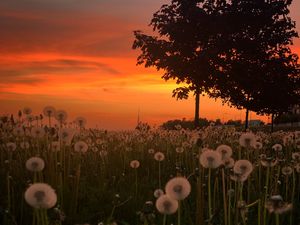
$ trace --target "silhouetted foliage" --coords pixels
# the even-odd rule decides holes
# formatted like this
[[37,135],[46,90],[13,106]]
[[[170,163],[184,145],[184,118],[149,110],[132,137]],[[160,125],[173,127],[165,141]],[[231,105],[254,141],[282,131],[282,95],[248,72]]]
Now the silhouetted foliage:
[[241,126],[242,125],[242,121],[240,120],[229,120],[224,124],[226,125]]
[[193,92],[195,96],[195,126],[199,126],[199,105],[201,93],[206,92],[213,87],[213,74],[216,68],[213,63],[213,57],[218,57],[218,47],[215,41],[219,34],[219,30],[218,21],[221,21],[226,1],[214,0],[216,1],[174,0],[168,5],[163,5],[153,16],[150,26],[152,26],[154,32],[158,32],[158,36],[151,36],[143,34],[141,31],[134,31],[135,39],[133,46],[134,49],[139,49],[142,51],[137,60],[138,65],[144,64],[147,67],[155,66],[158,70],[163,69],[164,71],[162,78],[166,80],[175,79],[177,84],[184,83],[188,86],[176,88],[173,92],[173,97],[180,99],[187,99],[190,92]]
[[142,51],[137,60],[138,65],[143,64],[147,67],[155,67],[159,70],[164,69],[163,80],[175,79],[178,84],[186,82],[187,86],[176,88],[173,92],[173,97],[180,99],[187,99],[191,91],[195,96],[195,126],[199,126],[199,109],[200,95],[205,92],[211,97],[222,98],[224,102],[240,109],[246,109],[246,129],[248,124],[248,110],[263,114],[278,114],[286,110],[292,104],[299,102],[300,84],[298,56],[292,53],[289,46],[293,38],[299,36],[295,30],[295,23],[289,16],[289,6],[293,0],[253,0],[249,1],[241,0],[174,0],[168,5],[164,5],[154,14],[150,25],[158,35],[154,36],[145,35],[140,31],[134,31],[135,39],[132,47]]
[[292,53],[289,46],[292,42],[292,38],[299,36],[295,30],[295,24],[288,15],[290,10],[288,8],[292,1],[280,0],[263,1],[255,0],[252,1],[234,0],[229,8],[228,21],[233,20],[232,27],[227,30],[229,39],[227,47],[222,54],[222,59],[220,62],[220,76],[216,77],[216,87],[210,96],[220,97],[227,103],[240,109],[250,110],[260,114],[278,114],[284,112],[292,105],[300,101],[300,83],[298,56]]
[[[161,128],[168,130],[174,130],[183,128],[186,129],[195,129],[195,126],[194,121],[190,120],[182,119],[183,120],[176,119],[174,120],[170,120],[166,122],[164,122],[161,126]],[[220,119],[216,119],[215,121],[206,119],[207,118],[199,118],[199,128],[206,127],[212,124],[217,125],[215,126],[223,125],[223,124]]]
[[275,124],[288,123],[295,123],[300,122],[300,114],[284,113],[286,114],[277,115],[279,116],[275,117],[274,122]]

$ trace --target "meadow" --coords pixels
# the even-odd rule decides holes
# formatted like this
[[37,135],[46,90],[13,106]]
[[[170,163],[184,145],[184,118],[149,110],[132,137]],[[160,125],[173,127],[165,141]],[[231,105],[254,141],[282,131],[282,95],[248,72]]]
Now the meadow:
[[18,118],[12,120],[8,117],[0,122],[0,224],[9,225],[41,225],[68,224],[114,225],[119,224],[128,225],[200,225],[204,224],[245,225],[289,225],[300,224],[300,131],[287,132],[279,131],[273,133],[261,132],[238,132],[234,127],[210,126],[195,130],[186,130],[177,125],[176,130],[150,129],[142,124],[137,129],[129,131],[111,131],[85,128],[86,118],[78,117],[69,124],[65,111],[56,111],[51,107],[46,107],[41,117],[32,116],[30,108],[25,108]]

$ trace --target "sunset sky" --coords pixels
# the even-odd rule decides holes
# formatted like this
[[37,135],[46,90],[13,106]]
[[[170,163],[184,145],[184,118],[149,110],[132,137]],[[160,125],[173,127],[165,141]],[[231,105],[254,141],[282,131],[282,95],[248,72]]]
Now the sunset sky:
[[[142,66],[136,66],[136,58],[140,51],[131,49],[134,38],[133,30],[149,31],[148,25],[154,12],[158,10],[162,4],[170,2],[165,0],[28,0],[1,0],[0,8],[0,114],[14,113],[26,106],[32,107],[34,114],[40,114],[44,106],[51,105],[58,109],[63,109],[67,111],[71,120],[78,116],[86,117],[91,128],[96,126],[107,129],[131,129],[136,125],[138,110],[142,121],[158,125],[167,120],[185,118],[192,119],[194,110],[194,101],[192,97],[186,101],[177,101],[172,97],[172,91],[177,85],[173,82],[166,82],[161,79],[162,72],[157,72],[154,68],[146,69]],[[244,119],[244,111],[240,111],[224,106],[219,102],[202,96],[200,106],[200,116],[210,119],[220,118],[221,120],[236,119]],[[300,0],[295,0],[291,9],[291,16],[297,23],[297,29],[300,33]],[[293,49],[300,54],[300,40],[296,39]],[[251,112],[250,119],[259,118]],[[262,117],[267,122],[269,118]]]

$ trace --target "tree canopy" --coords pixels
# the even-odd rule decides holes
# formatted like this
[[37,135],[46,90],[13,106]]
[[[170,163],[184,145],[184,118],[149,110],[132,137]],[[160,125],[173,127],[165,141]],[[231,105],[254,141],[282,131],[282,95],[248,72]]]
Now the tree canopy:
[[300,86],[298,56],[292,53],[290,49],[293,39],[299,36],[295,30],[295,23],[289,16],[289,6],[293,0],[172,0],[170,4],[164,5],[154,14],[150,24],[156,35],[147,35],[140,31],[134,31],[135,38],[133,49],[140,49],[142,53],[138,56],[137,64],[147,67],[153,66],[164,72],[162,78],[166,80],[173,79],[179,84],[183,83],[187,85],[173,90],[173,96],[182,99],[188,98],[189,91],[194,92],[196,101],[195,108],[195,125],[199,124],[199,97],[204,91],[214,98],[221,98],[223,102],[235,107],[254,111],[263,114],[277,113],[287,110],[288,106],[299,101]]

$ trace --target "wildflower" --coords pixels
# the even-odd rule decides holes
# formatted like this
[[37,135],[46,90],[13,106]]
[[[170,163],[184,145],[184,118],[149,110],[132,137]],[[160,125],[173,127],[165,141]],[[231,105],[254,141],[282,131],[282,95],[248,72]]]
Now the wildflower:
[[39,127],[33,127],[31,130],[31,136],[35,138],[40,138],[44,136],[45,134],[45,132],[43,128]]
[[232,153],[232,148],[230,146],[226,145],[221,145],[217,147],[216,150],[216,151],[220,153],[222,157],[222,160],[226,159],[231,157]]
[[245,133],[244,133],[240,136],[239,140],[239,144],[244,147],[248,147],[252,146],[251,147],[255,146],[256,140],[256,138],[254,134],[249,132]]
[[24,129],[21,127],[17,127],[13,130],[13,134],[16,136],[20,136],[24,135]]
[[156,152],[154,155],[154,159],[157,161],[163,161],[165,159],[165,155],[161,152]]
[[284,166],[282,169],[282,174],[287,176],[292,174],[293,172],[293,168],[289,166]]
[[99,153],[101,157],[103,157],[107,156],[108,152],[105,150],[101,150]]
[[31,206],[35,208],[39,208],[48,209],[54,207],[57,201],[57,196],[53,188],[47,184],[45,183],[33,183],[25,192],[25,199],[27,203]]
[[36,157],[33,157],[29,158],[26,162],[26,166],[27,170],[34,172],[39,172],[43,170],[45,166],[44,160],[42,158]]
[[29,114],[29,115],[26,116],[26,120],[31,123],[31,122],[35,120],[35,117],[34,116]]
[[132,160],[130,163],[130,167],[135,169],[138,168],[139,168],[140,164],[141,163],[137,160]]
[[13,151],[15,151],[17,146],[16,145],[16,144],[12,142],[8,142],[7,144],[6,142],[6,146],[8,150],[12,152]]
[[176,147],[176,152],[179,153],[183,153],[184,152],[184,148],[182,147]]
[[178,200],[182,200],[186,198],[189,195],[191,191],[191,186],[189,182],[186,178],[182,177],[175,177],[168,181],[165,188],[166,192],[166,196],[167,194],[170,198]]
[[282,145],[280,144],[276,144],[272,146],[272,149],[276,151],[282,151]]
[[262,143],[257,141],[254,145],[253,147],[258,150],[262,149],[263,146]]
[[300,163],[297,163],[294,167],[297,173],[300,173]]
[[260,157],[260,162],[262,166],[267,167],[271,167],[275,166],[278,162],[278,160],[276,158],[272,157],[268,157],[264,154],[261,154]]
[[56,110],[55,116],[56,120],[60,122],[61,123],[65,122],[67,118],[67,113],[63,110],[58,110],[57,112]]
[[88,149],[88,145],[83,141],[79,141],[75,143],[74,148],[75,152],[79,152],[86,153]]
[[26,115],[28,115],[32,113],[32,109],[28,107],[24,107],[23,109],[23,113]]
[[252,172],[253,168],[253,166],[251,162],[247,160],[239,160],[237,161],[236,161],[234,166],[233,169],[233,170],[235,174],[239,174],[241,176],[246,176],[246,177]]
[[268,199],[265,205],[266,208],[268,209],[269,213],[281,214],[291,210],[292,208],[292,204],[284,202],[281,196],[279,195],[273,195],[275,196],[271,196],[270,199]]
[[292,159],[296,161],[296,162],[300,162],[300,152],[293,152],[292,155]]
[[54,117],[56,112],[55,108],[51,106],[46,106],[43,110],[44,117],[45,116],[50,117]]
[[53,141],[52,144],[52,150],[53,152],[57,152],[60,151],[60,142],[56,141]]
[[233,158],[229,157],[231,158],[228,158],[222,161],[223,164],[225,168],[233,168],[235,162]]
[[222,164],[222,160],[221,157],[222,157],[220,153],[212,150],[207,150],[203,152],[202,152],[200,156],[200,163],[203,167],[208,168],[217,168]]
[[70,144],[75,134],[75,131],[73,129],[69,128],[61,128],[59,131],[59,138],[64,142],[67,144]]
[[96,153],[97,152],[100,150],[95,146],[94,145],[91,149],[92,151]]
[[159,198],[160,196],[164,195],[164,191],[161,189],[156,189],[154,192],[154,196],[155,198]]
[[293,138],[292,135],[287,135],[283,137],[283,142],[284,146],[286,146],[292,143],[293,142]]
[[78,117],[75,119],[75,123],[81,128],[85,126],[87,122],[85,118],[83,117]]
[[150,154],[154,154],[155,150],[153,149],[149,149],[148,152]]
[[156,207],[159,212],[163,214],[172,214],[176,212],[178,208],[178,201],[173,199],[166,195],[163,195],[159,197],[156,202]]
[[20,145],[21,148],[24,149],[29,149],[30,146],[28,142],[21,142]]

